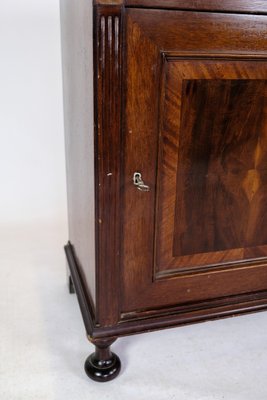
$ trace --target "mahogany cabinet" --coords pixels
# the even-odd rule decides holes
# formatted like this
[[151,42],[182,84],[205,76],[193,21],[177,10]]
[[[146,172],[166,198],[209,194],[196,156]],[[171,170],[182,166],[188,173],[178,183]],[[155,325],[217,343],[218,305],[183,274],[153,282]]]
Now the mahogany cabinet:
[[62,44],[69,222],[69,241],[65,249],[71,276],[80,306],[89,340],[96,345],[96,352],[86,359],[85,370],[94,380],[105,381],[114,378],[120,370],[120,359],[109,349],[112,342],[120,336],[267,309],[267,1],[246,0],[98,0],[92,5],[90,0],[61,0]]

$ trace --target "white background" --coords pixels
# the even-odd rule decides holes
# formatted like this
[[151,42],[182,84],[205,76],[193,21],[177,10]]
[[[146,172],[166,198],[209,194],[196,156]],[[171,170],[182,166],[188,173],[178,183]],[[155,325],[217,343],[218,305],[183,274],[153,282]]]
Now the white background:
[[59,6],[58,0],[1,0],[0,7],[0,228],[0,400],[83,400],[87,399],[120,400],[267,400],[267,314],[263,313],[129,337],[121,338],[112,347],[122,360],[122,372],[115,381],[102,385],[90,381],[83,372],[83,362],[94,347],[87,342],[76,298],[68,294],[65,282],[65,261],[62,247],[67,239],[67,222],[62,97]]
[[39,220],[47,221],[56,219],[66,223],[66,194],[63,126],[62,91],[59,12],[59,0],[0,0],[0,162],[0,224],[15,223],[29,223]]

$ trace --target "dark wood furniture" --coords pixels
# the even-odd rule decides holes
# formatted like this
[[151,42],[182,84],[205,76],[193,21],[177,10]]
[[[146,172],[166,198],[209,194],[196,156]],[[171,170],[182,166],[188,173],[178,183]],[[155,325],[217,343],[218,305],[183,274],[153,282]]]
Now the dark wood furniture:
[[111,343],[119,336],[267,309],[267,1],[234,0],[97,0],[92,7],[89,0],[61,0],[65,118],[70,240],[65,249],[69,266],[89,339],[96,347],[96,352],[87,359],[85,366],[87,374],[95,380],[104,381],[114,378],[120,370],[120,360],[110,350]]

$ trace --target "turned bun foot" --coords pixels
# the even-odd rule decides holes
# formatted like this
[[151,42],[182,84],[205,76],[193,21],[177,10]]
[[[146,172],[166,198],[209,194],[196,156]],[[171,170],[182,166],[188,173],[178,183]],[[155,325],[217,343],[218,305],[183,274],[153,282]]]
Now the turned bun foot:
[[111,358],[108,360],[98,360],[95,355],[95,352],[86,359],[85,364],[85,371],[88,376],[92,379],[99,382],[106,382],[116,378],[120,371],[121,367],[121,363],[119,357],[115,354],[111,352]]
[[96,351],[89,356],[85,362],[85,371],[88,377],[95,381],[102,382],[106,382],[116,378],[120,371],[121,367],[121,363],[119,357],[114,353],[110,352],[110,342],[108,345],[105,341],[104,343],[98,343],[96,346]]

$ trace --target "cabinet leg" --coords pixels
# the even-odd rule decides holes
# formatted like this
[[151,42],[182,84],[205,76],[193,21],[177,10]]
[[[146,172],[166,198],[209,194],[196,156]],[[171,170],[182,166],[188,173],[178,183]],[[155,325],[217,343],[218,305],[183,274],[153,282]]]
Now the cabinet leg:
[[67,261],[66,264],[66,273],[68,289],[70,294],[74,294],[75,292],[75,290],[72,278],[71,276],[69,266]]
[[88,357],[85,362],[85,371],[88,376],[92,379],[99,382],[106,382],[111,380],[115,378],[119,374],[121,367],[121,363],[119,357],[115,354],[110,351],[110,345],[117,339],[112,339],[106,340],[102,339],[100,340],[93,339],[91,340],[95,347],[95,352]]
[[73,283],[72,278],[69,274],[68,279],[68,284],[69,292],[70,294],[74,294],[75,292],[74,284]]

